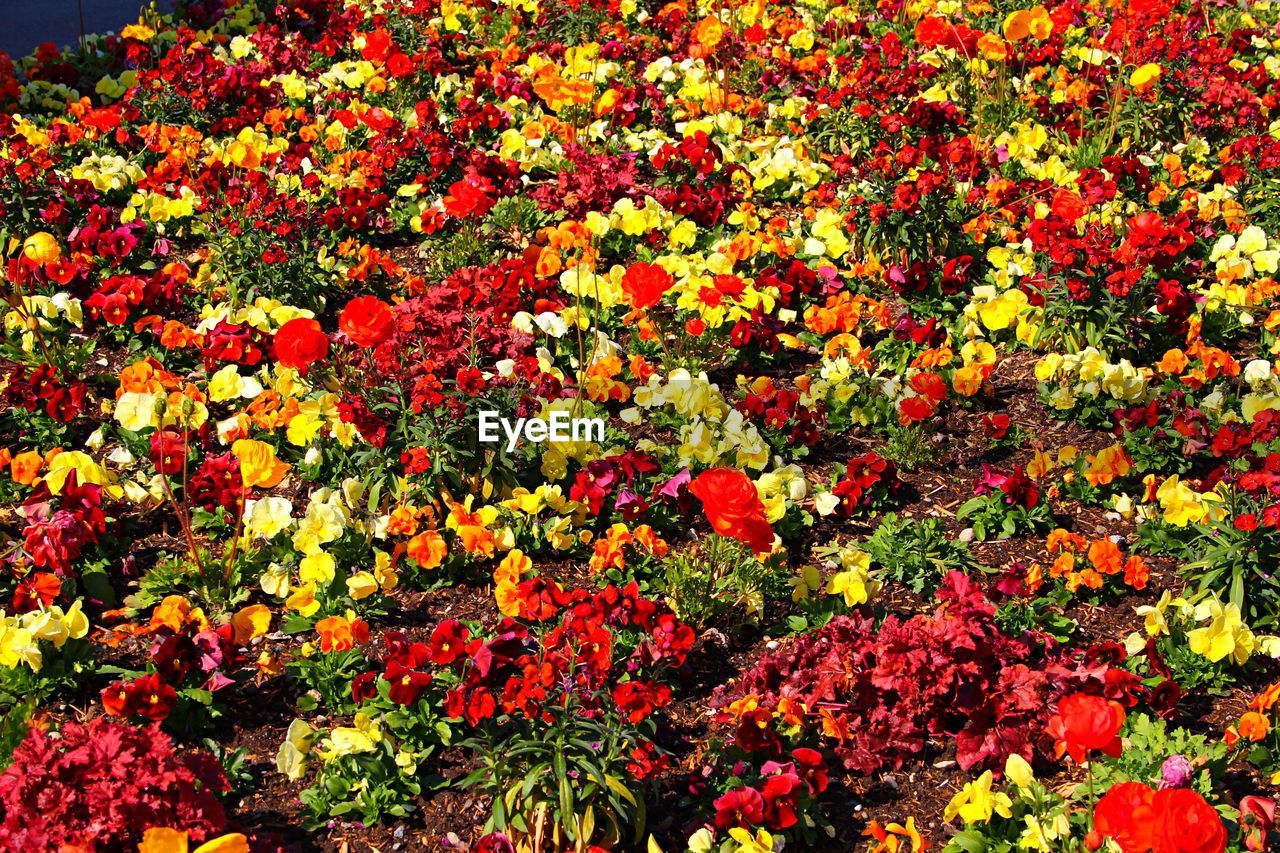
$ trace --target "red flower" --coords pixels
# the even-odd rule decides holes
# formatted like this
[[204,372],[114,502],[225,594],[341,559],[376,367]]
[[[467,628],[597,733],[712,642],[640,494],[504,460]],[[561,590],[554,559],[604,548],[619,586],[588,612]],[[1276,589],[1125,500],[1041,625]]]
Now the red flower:
[[1057,752],[1060,757],[1065,751],[1078,763],[1085,761],[1088,751],[1099,750],[1114,757],[1119,755],[1121,750],[1119,732],[1125,720],[1125,711],[1120,704],[1095,695],[1078,693],[1063,697],[1058,704],[1058,713],[1049,723],[1048,729],[1057,742]]
[[721,467],[707,470],[698,476],[689,486],[689,490],[702,501],[705,514],[717,534],[742,541],[758,553],[766,553],[772,549],[774,533],[766,517],[766,512],[753,483],[744,473],[736,469]]
[[765,805],[764,799],[759,791],[746,785],[728,792],[714,801],[714,806],[716,811],[715,822],[717,828],[724,829],[741,826],[748,827],[758,825],[763,822]]
[[1109,838],[1119,845],[1123,853],[1145,853],[1151,849],[1154,818],[1153,802],[1156,792],[1147,785],[1137,782],[1125,782],[1113,786],[1098,801],[1094,810],[1094,829],[1099,841]]
[[390,308],[386,303],[374,296],[361,296],[350,301],[340,314],[339,327],[356,345],[363,347],[376,347],[391,337],[395,330],[395,320]]
[[1220,815],[1198,792],[1187,788],[1167,788],[1154,794],[1153,853],[1221,853],[1225,850],[1228,835]]
[[1269,849],[1270,836],[1275,824],[1276,804],[1272,799],[1251,795],[1242,798],[1239,805],[1240,813],[1240,824],[1244,835],[1245,849],[1251,851],[1265,851]]
[[161,680],[157,674],[152,673],[137,679],[126,687],[127,698],[125,703],[128,714],[145,717],[153,722],[163,721],[171,712],[177,701],[177,696],[174,688]]
[[42,608],[48,608],[57,598],[61,591],[61,580],[54,574],[46,572],[36,572],[29,575],[19,582],[14,593],[14,610],[23,613]]
[[150,437],[150,457],[158,473],[171,476],[181,473],[185,465],[187,450],[187,444],[184,436],[176,430],[166,428],[158,431]]
[[821,753],[816,750],[805,747],[799,747],[792,752],[792,757],[797,768],[798,774],[808,787],[811,795],[815,796],[825,791],[828,785],[829,779],[825,761]]
[[626,271],[621,281],[621,287],[628,297],[633,307],[637,309],[647,309],[658,303],[667,290],[674,284],[674,277],[659,265],[641,262],[633,265]]
[[432,633],[428,646],[431,661],[438,665],[448,665],[468,654],[467,648],[470,637],[470,631],[457,620],[447,620],[439,624]]
[[388,695],[393,702],[402,706],[408,706],[414,704],[432,680],[431,674],[408,668],[397,661],[393,660],[388,663],[384,677],[390,685]]
[[444,197],[443,202],[444,209],[449,215],[459,218],[463,218],[472,215],[482,217],[494,206],[494,200],[487,195],[482,189],[465,180],[459,180],[450,186],[448,194]]
[[325,358],[329,350],[329,341],[318,322],[313,319],[298,317],[288,321],[277,330],[274,337],[274,349],[276,359],[281,365],[299,370],[305,373],[310,365]]

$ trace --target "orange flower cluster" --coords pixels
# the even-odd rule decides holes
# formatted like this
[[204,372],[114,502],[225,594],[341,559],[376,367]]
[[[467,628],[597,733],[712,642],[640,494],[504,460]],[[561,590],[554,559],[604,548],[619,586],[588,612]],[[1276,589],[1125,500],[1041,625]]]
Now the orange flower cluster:
[[[1051,578],[1065,578],[1068,590],[1075,592],[1082,586],[1093,590],[1101,589],[1107,576],[1123,575],[1124,583],[1135,590],[1145,589],[1149,578],[1149,570],[1144,560],[1138,555],[1125,556],[1119,546],[1108,538],[1100,538],[1090,541],[1082,536],[1059,528],[1051,532],[1046,539],[1046,550],[1051,555],[1058,555],[1048,570]],[[1043,569],[1037,564],[1028,572],[1027,583],[1033,593],[1044,585]]]

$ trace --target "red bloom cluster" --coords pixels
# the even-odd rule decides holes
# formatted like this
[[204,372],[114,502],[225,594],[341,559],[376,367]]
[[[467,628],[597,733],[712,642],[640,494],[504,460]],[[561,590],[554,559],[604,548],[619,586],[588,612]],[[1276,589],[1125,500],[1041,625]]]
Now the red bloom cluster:
[[[820,719],[825,732],[839,741],[836,750],[847,768],[868,773],[886,766],[896,767],[924,750],[927,739],[945,736],[955,740],[960,767],[997,766],[1012,752],[1029,759],[1037,752],[1044,753],[1044,708],[1066,693],[1087,691],[1130,702],[1141,687],[1137,677],[1102,660],[1075,660],[1062,651],[1046,653],[1036,637],[1009,638],[994,623],[995,609],[975,583],[961,573],[951,572],[938,592],[940,607],[931,615],[918,615],[904,621],[892,614],[878,628],[867,615],[839,616],[823,628],[760,660],[732,687],[718,690],[715,702],[726,722],[734,719],[727,709],[737,697],[755,696],[760,710],[739,719],[734,741],[745,750],[773,754],[781,747],[769,724],[769,711],[782,699],[801,703]],[[865,673],[864,678],[848,679],[850,672]]]
[[870,451],[849,460],[844,475],[831,492],[840,499],[842,512],[847,516],[860,508],[873,507],[888,499],[896,498],[902,489],[903,485],[895,464],[874,451]]
[[195,751],[180,758],[173,751],[170,739],[156,728],[139,728],[97,717],[86,725],[67,723],[56,736],[34,727],[13,753],[13,762],[0,778],[0,805],[5,816],[0,826],[0,847],[7,850],[122,849],[135,844],[148,827],[167,827],[185,831],[196,842],[224,832],[228,820],[215,795],[229,790],[226,778],[216,759]]
[[790,761],[783,763],[773,760],[765,761],[760,770],[760,780],[754,785],[743,785],[729,791],[714,801],[716,828],[723,829],[738,827],[753,828],[762,826],[775,831],[786,830],[796,825],[800,814],[804,814],[809,803],[825,791],[829,781],[826,763],[820,752],[801,746],[790,753]]
[[[445,713],[475,726],[499,712],[535,719],[543,715],[547,704],[562,704],[571,693],[587,714],[598,714],[606,697],[623,717],[635,724],[671,701],[671,689],[662,679],[670,669],[681,667],[694,642],[695,633],[661,605],[641,597],[635,582],[621,589],[610,586],[592,594],[580,589],[567,594],[552,582],[544,584],[544,608],[532,618],[545,623],[559,615],[557,623],[534,630],[520,622],[505,618],[492,638],[483,641],[472,637],[466,628],[452,619],[438,625],[423,653],[436,665],[453,667],[462,681],[445,694]],[[638,633],[639,640],[632,648],[630,636]]]

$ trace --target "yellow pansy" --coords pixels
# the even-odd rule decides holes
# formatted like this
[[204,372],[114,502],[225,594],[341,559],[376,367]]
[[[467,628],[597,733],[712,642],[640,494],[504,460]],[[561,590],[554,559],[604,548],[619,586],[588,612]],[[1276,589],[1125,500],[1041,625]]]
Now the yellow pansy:
[[331,555],[323,551],[316,551],[305,556],[299,566],[299,578],[305,584],[314,584],[325,585],[333,581],[336,575],[336,562]]
[[372,573],[366,570],[362,570],[351,575],[346,581],[348,593],[353,600],[360,600],[366,598],[378,591],[379,587],[379,582]]
[[977,779],[968,783],[951,799],[944,812],[944,821],[951,822],[958,816],[966,824],[990,821],[994,814],[1006,818],[1011,817],[1012,801],[1005,793],[992,791],[993,779],[993,771],[987,770]]
[[246,534],[269,540],[293,524],[292,512],[293,508],[291,502],[280,496],[270,496],[246,502],[244,519]]
[[836,595],[843,595],[846,605],[852,607],[869,602],[878,595],[882,587],[882,582],[870,575],[870,555],[860,551],[850,549],[841,553],[841,562],[844,570],[832,576],[827,585],[826,593]]
[[1253,633],[1243,621],[1239,607],[1233,603],[1223,604],[1215,598],[1210,598],[1196,607],[1196,621],[1210,621],[1207,626],[1189,631],[1187,638],[1191,651],[1202,656],[1215,663],[1229,657],[1241,664],[1246,662],[1257,646]]
[[1161,66],[1155,63],[1146,63],[1133,71],[1129,79],[1130,84],[1136,88],[1140,88],[1158,79],[1162,72]]
[[241,474],[244,485],[249,488],[259,487],[270,488],[279,484],[290,469],[289,465],[277,459],[275,449],[265,442],[249,439],[239,439],[232,444],[232,452],[240,462]]
[[301,586],[294,588],[284,604],[287,608],[297,612],[304,617],[308,617],[319,611],[320,603],[315,599],[316,587],[314,583],[306,583]]

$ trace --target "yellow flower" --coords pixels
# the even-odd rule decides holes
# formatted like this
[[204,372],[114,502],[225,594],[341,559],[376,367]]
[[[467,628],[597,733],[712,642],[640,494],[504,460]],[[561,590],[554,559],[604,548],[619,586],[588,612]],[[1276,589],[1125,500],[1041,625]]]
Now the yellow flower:
[[1203,493],[1196,492],[1180,480],[1178,475],[1171,475],[1157,490],[1156,497],[1162,509],[1164,522],[1183,528],[1191,523],[1197,523],[1205,519],[1210,513],[1210,509],[1205,503],[1212,502],[1220,502],[1221,498],[1215,492]]
[[1020,789],[1028,789],[1035,781],[1034,772],[1030,765],[1022,756],[1012,752],[1006,760],[1004,775]]
[[[189,853],[189,837],[186,831],[164,827],[153,827],[146,830],[138,847],[138,853]],[[248,853],[249,849],[247,837],[239,833],[231,833],[206,842],[195,849],[193,853]]]
[[352,599],[360,600],[368,597],[379,590],[379,582],[370,571],[359,571],[348,578],[346,582],[348,592]]
[[29,260],[38,264],[49,264],[57,260],[61,255],[61,248],[55,237],[47,232],[37,232],[26,238],[22,246],[22,253]]
[[287,598],[285,603],[286,607],[297,612],[304,617],[308,617],[319,611],[320,603],[315,599],[316,587],[314,583],[306,583],[299,587],[294,588],[292,594]]
[[305,584],[327,584],[333,581],[336,575],[336,562],[330,554],[321,550],[318,550],[304,557],[299,566],[299,578]]
[[862,552],[846,552],[848,559],[842,554],[842,560],[847,570],[834,574],[827,584],[826,593],[834,595],[843,595],[847,606],[852,607],[869,602],[878,595],[882,587],[882,582],[870,575],[870,556]]
[[279,484],[292,466],[277,459],[275,449],[267,443],[249,439],[239,439],[232,444],[232,452],[240,462],[242,481],[247,488],[257,487],[270,488]]
[[21,625],[20,621],[12,617],[6,617],[0,611],[0,666],[11,669],[25,663],[32,671],[39,672],[42,665],[42,654],[31,631]]
[[156,406],[160,395],[149,393],[130,392],[123,393],[115,405],[114,417],[125,429],[136,432],[149,428],[157,428],[160,424],[160,416]]
[[758,830],[754,837],[748,829],[741,827],[735,827],[729,831],[730,837],[739,844],[733,853],[773,853],[773,837],[763,829]]
[[260,499],[247,501],[245,512],[245,534],[269,540],[292,525],[294,521],[291,514],[293,508],[291,502],[282,497],[271,496]]
[[372,752],[384,736],[379,723],[363,712],[355,714],[353,727],[336,727],[315,751],[326,763],[335,757]]
[[72,471],[76,472],[78,485],[93,484],[108,487],[108,492],[118,497],[123,492],[115,483],[115,478],[87,454],[80,451],[65,451],[57,455],[49,464],[49,469],[44,478],[50,490],[55,494],[61,493]]
[[951,823],[958,815],[965,824],[990,821],[994,814],[1006,818],[1011,817],[1012,800],[1005,794],[992,792],[993,772],[988,769],[978,779],[965,784],[964,788],[951,799],[944,812],[944,820]]
[[1211,622],[1208,626],[1190,631],[1187,636],[1190,650],[1216,663],[1230,656],[1238,663],[1244,664],[1257,646],[1253,632],[1243,622],[1239,607],[1233,603],[1223,604],[1214,597],[1196,607],[1196,617],[1199,622],[1207,618]]
[[277,769],[292,781],[297,781],[304,775],[306,759],[314,740],[315,730],[302,719],[294,719],[286,731],[286,737],[277,754]]
[[237,644],[242,645],[255,638],[264,635],[269,631],[272,616],[269,608],[260,604],[255,604],[244,607],[233,615],[231,621],[234,632],[234,639]]
[[1130,84],[1136,88],[1140,88],[1150,83],[1159,78],[1162,72],[1161,66],[1155,63],[1147,63],[1133,71],[1130,77]]
[[399,579],[392,561],[391,555],[382,551],[375,551],[375,564],[373,573],[383,592],[390,592],[398,585]]
[[288,570],[278,564],[272,563],[260,578],[260,587],[266,594],[283,599],[288,593],[288,587],[290,576]]

